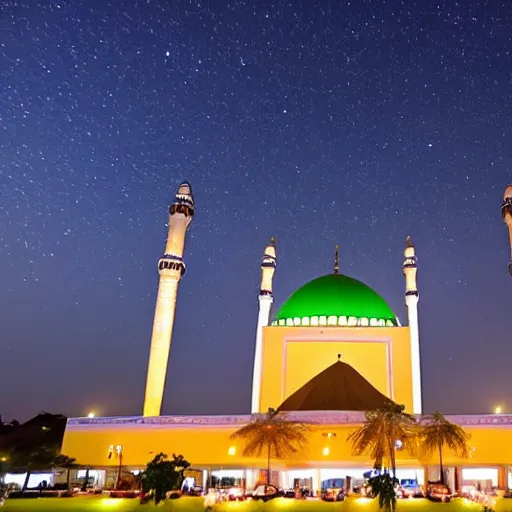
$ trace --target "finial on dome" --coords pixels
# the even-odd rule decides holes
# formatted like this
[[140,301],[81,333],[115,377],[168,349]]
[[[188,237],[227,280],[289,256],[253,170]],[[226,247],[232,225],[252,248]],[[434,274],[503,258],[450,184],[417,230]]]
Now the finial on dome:
[[335,255],[334,270],[334,274],[338,274],[339,272],[339,245],[336,245],[335,248]]
[[340,362],[341,358],[341,354],[337,354],[338,362]]
[[409,234],[406,238],[406,247],[414,247],[412,240],[410,235]]
[[275,236],[271,236],[270,240],[269,245],[275,246],[276,242],[276,238]]

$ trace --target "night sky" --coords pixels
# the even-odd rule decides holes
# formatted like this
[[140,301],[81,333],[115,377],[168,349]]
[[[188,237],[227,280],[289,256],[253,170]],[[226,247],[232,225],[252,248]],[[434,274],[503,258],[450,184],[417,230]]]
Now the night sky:
[[511,114],[512,64],[509,6],[497,2],[291,1],[42,0],[31,2],[8,0],[0,7],[0,408],[5,420],[24,419],[42,410],[72,415],[141,413],[157,283],[157,262],[164,249],[168,206],[183,178],[192,182],[197,208],[184,253],[188,271],[181,284],[163,412],[180,414],[247,413],[249,409],[261,255],[271,235],[277,235],[278,267],[274,281],[276,307],[307,280],[332,271],[335,244],[340,243],[340,271],[366,282],[384,297],[405,324],[404,285],[401,269],[405,236],[412,234],[419,258],[420,325],[425,411],[486,413],[499,404],[512,410],[510,363],[512,355],[508,235],[500,215],[503,189],[512,178]]

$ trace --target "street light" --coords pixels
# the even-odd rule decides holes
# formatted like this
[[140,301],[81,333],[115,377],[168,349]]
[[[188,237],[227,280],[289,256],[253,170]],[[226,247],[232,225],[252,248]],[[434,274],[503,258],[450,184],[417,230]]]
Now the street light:
[[496,406],[494,411],[496,415],[497,414],[501,414],[502,412],[502,407],[500,406]]
[[87,416],[89,418],[94,418],[95,416],[94,412],[89,412]]

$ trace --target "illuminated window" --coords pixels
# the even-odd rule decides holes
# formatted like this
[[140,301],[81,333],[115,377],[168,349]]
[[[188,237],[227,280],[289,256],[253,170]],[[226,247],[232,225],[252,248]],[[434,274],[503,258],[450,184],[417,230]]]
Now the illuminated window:
[[364,317],[360,319],[360,325],[365,327],[369,325],[369,321],[368,318]]
[[324,447],[322,451],[322,452],[324,456],[328,456],[330,452],[329,448],[328,447]]
[[338,322],[340,326],[347,326],[347,317],[345,316],[340,316],[339,318],[339,322]]
[[319,317],[319,325],[322,326],[326,326],[327,324],[327,317],[323,315]]
[[286,325],[289,326],[293,326],[293,319],[286,319]]
[[337,325],[337,317],[335,316],[329,316],[327,320],[327,324],[330,326],[334,326]]
[[318,326],[318,316],[315,316],[311,317],[311,325],[314,326]]
[[229,447],[228,451],[228,455],[233,456],[236,454],[236,447],[234,446],[230,446],[232,447]]
[[357,318],[352,316],[348,318],[348,326],[356,326],[357,324]]
[[293,322],[295,326],[300,326],[301,324],[301,319],[297,317],[293,319]]
[[302,325],[305,326],[309,326],[310,324],[310,318],[308,317],[303,317],[302,320]]

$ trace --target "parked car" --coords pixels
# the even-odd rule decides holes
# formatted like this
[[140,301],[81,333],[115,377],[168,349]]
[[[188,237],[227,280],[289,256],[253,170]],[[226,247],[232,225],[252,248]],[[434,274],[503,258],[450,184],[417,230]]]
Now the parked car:
[[424,493],[421,487],[416,483],[405,483],[407,484],[402,484],[400,488],[403,498],[424,498]]
[[340,502],[345,500],[345,493],[343,488],[327,488],[322,490],[321,495],[321,500],[326,501],[332,502],[336,501]]
[[183,494],[181,490],[171,490],[166,493],[166,498],[169,499],[176,499],[180,498]]
[[202,496],[203,494],[203,488],[200,486],[194,486],[190,488],[189,488],[187,492],[185,493],[189,496]]
[[439,482],[429,482],[427,488],[426,496],[430,501],[441,502],[450,502],[452,497],[449,488],[445,485]]
[[229,501],[242,501],[244,500],[246,495],[243,488],[238,486],[233,486],[227,490],[227,496]]
[[251,496],[253,500],[259,500],[265,502],[278,497],[283,496],[283,492],[273,485],[267,484],[261,484],[256,487],[253,492]]

